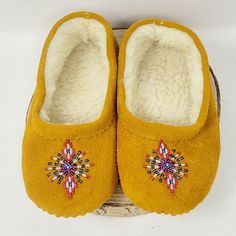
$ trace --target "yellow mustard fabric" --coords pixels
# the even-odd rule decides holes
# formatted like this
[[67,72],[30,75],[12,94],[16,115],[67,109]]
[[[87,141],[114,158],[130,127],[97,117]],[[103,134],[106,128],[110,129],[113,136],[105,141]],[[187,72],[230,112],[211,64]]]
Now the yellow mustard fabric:
[[[116,42],[111,28],[108,22],[100,16],[96,14],[87,12],[78,12],[66,16],[60,20],[54,25],[49,34],[44,45],[38,71],[37,83],[30,108],[27,121],[22,147],[22,167],[24,180],[27,193],[31,200],[39,207],[51,214],[55,214],[56,216],[73,217],[79,215],[83,215],[96,209],[112,195],[117,182],[117,171],[115,154],[116,152],[116,116],[115,107],[116,85]],[[39,112],[44,101],[45,93],[44,69],[48,46],[59,26],[68,20],[77,17],[92,18],[104,25],[107,35],[107,55],[109,62],[109,80],[105,103],[101,116],[97,121],[85,124],[77,125],[49,124],[40,119]],[[51,157],[61,151],[66,139],[70,139],[76,152],[79,150],[86,152],[85,160],[87,158],[96,165],[91,167],[89,173],[91,179],[85,179],[83,183],[78,185],[72,199],[68,199],[62,182],[59,186],[56,182],[51,183],[46,174],[45,169]]]
[[[121,44],[119,54],[118,91],[118,96],[117,100],[118,108],[117,152],[118,164],[118,169],[123,190],[128,197],[139,207],[152,212],[162,213],[174,215],[188,212],[200,203],[206,196],[210,190],[216,174],[218,164],[220,149],[220,142],[219,123],[214,95],[210,80],[209,67],[207,56],[203,46],[196,34],[189,29],[181,25],[168,21],[156,19],[145,19],[136,23],[129,28]],[[173,126],[157,123],[145,122],[134,116],[129,112],[125,104],[125,93],[123,79],[124,79],[125,57],[126,45],[131,35],[139,26],[151,23],[177,29],[187,33],[191,36],[201,55],[204,84],[203,99],[199,117],[196,123],[190,126]],[[166,184],[158,182],[158,178],[152,181],[144,168],[146,158],[146,154],[150,154],[152,150],[156,150],[160,140],[164,141],[170,149],[175,149],[185,157],[184,162],[188,163],[189,176],[179,181],[175,192],[175,196],[172,196],[167,188]]]

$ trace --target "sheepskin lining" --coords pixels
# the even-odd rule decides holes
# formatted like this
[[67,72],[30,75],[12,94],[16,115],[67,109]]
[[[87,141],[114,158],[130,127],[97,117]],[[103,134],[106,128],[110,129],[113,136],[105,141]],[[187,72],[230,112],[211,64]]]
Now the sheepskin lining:
[[203,97],[203,78],[201,56],[195,44],[190,36],[186,33],[174,28],[170,28],[153,24],[149,24],[138,27],[131,35],[126,46],[126,56],[124,76],[124,82],[126,98],[126,105],[129,111],[135,116],[145,121],[154,122],[159,122],[165,124],[180,126],[183,125],[191,125],[195,123],[199,115]]
[[104,26],[94,19],[74,18],[62,24],[57,30],[48,48],[44,74],[45,78],[46,96],[40,112],[40,117],[44,120],[51,123],[76,124],[88,123],[98,119],[102,112],[105,100],[108,83],[109,71],[109,66],[106,47],[106,31]]

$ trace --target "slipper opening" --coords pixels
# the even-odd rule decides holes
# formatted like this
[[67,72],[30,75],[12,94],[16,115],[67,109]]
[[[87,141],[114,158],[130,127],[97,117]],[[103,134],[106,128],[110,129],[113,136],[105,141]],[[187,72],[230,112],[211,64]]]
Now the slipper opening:
[[203,98],[203,77],[201,55],[193,40],[189,34],[180,30],[158,25],[153,23],[140,26],[131,34],[126,45],[125,53],[126,53],[124,74],[125,102],[128,109],[132,114],[142,120],[150,122],[157,122],[170,125],[179,126],[188,126],[192,125],[197,121],[200,111]]
[[48,47],[45,65],[45,85],[46,93],[44,102],[40,112],[41,119],[50,123],[71,124],[81,124],[95,121],[99,118],[102,112],[105,100],[108,85],[109,71],[109,65],[107,56],[106,39],[107,38],[105,26],[94,19],[89,19],[81,17],[77,17],[69,20],[59,26]]

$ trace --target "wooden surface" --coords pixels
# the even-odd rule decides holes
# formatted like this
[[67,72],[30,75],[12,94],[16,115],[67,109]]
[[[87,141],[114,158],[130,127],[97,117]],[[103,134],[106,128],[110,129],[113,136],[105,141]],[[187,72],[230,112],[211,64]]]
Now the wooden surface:
[[[135,206],[124,194],[120,185],[120,183],[119,182],[111,198],[106,202],[98,209],[93,212],[94,214],[108,216],[117,216],[121,217],[124,216],[131,216],[142,215],[148,213],[148,212],[141,209]],[[215,94],[217,99],[218,107],[218,113],[220,116],[220,92],[218,83],[213,71],[211,67],[210,70],[212,79],[212,83],[214,87]],[[116,37],[118,44],[121,40],[126,30],[127,29],[115,29],[113,31]]]

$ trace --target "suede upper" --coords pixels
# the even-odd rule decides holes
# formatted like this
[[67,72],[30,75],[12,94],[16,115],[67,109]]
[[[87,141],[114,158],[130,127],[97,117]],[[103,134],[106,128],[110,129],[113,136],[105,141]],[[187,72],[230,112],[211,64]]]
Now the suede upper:
[[[198,37],[192,31],[185,27],[172,22],[155,19],[146,19],[136,23],[129,28],[121,43],[119,55],[118,92],[117,102],[118,106],[117,156],[118,160],[118,167],[122,188],[126,195],[139,207],[152,212],[171,214],[173,215],[185,213],[191,210],[203,200],[209,191],[213,182],[217,169],[220,150],[220,146],[219,123],[213,90],[211,85],[208,60],[205,50]],[[177,126],[154,122],[148,122],[141,119],[132,114],[127,108],[126,103],[126,94],[124,84],[124,71],[126,67],[126,52],[129,40],[135,30],[146,24],[154,24],[163,26],[169,28],[174,28],[188,34],[192,39],[200,53],[202,66],[203,80],[203,97],[201,107],[197,121],[193,125],[185,126]],[[177,166],[185,162],[187,167],[179,174],[183,174],[175,187],[175,191],[170,192],[168,188],[173,183],[165,175],[168,171],[163,173],[164,178],[158,181],[161,174],[161,154],[159,150],[159,146],[162,141],[166,145],[170,156],[172,148],[178,152],[185,158],[177,161],[168,156],[173,161],[172,164]],[[153,172],[154,178],[150,177],[150,172],[156,168],[157,172]],[[143,168],[147,165],[148,158],[150,162],[148,169]],[[157,160],[152,161],[156,154],[157,153]],[[153,166],[160,162],[158,167]],[[189,173],[181,173],[185,171]]]
[[[23,160],[22,161],[23,175],[27,192],[30,198],[41,208],[52,214],[65,217],[81,215],[94,210],[107,200],[112,194],[117,182],[117,172],[115,155],[116,141],[116,118],[115,107],[116,85],[116,42],[110,25],[101,17],[93,13],[85,12],[81,12],[68,15],[61,19],[54,25],[47,38],[42,51],[38,73],[37,84],[30,107],[26,126],[22,149]],[[45,84],[45,63],[47,55],[47,51],[51,41],[60,26],[64,23],[74,18],[82,18],[95,20],[104,26],[106,33],[106,47],[109,66],[108,87],[102,112],[98,119],[92,122],[81,124],[55,124],[44,121],[40,116],[39,113],[44,101],[46,93]],[[74,194],[67,196],[66,192],[72,183],[65,183],[65,175],[60,184],[56,183],[59,178],[51,184],[50,179],[59,173],[50,173],[44,169],[51,169],[50,165],[57,165],[58,152],[61,168],[68,168],[69,172],[62,172],[69,175],[74,171],[72,168],[73,163],[65,165],[62,163],[60,155],[66,158],[69,155],[68,163],[72,155],[76,154],[78,158],[83,157],[81,163],[73,159],[77,165],[79,178],[83,181],[80,183],[75,179],[76,175],[73,176],[77,186],[74,190]],[[72,149],[65,149],[65,153],[61,153],[65,144],[69,139],[72,144]],[[74,154],[70,153],[74,148]],[[70,154],[64,154],[68,151]],[[54,159],[50,159],[51,155]],[[90,167],[88,163],[92,163]]]

